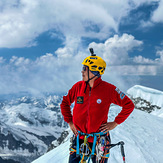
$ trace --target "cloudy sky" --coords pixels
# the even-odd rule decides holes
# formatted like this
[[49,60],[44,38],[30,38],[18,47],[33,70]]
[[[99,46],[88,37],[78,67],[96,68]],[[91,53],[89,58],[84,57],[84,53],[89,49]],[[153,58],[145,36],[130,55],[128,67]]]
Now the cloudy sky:
[[107,81],[115,85],[124,91],[136,84],[140,84],[149,87],[161,90],[163,91],[163,21],[163,0],[85,0],[11,0],[1,0],[0,3],[0,94],[6,94],[22,92],[29,92],[35,94],[39,94],[42,92],[52,92],[59,93],[66,92],[73,84],[81,79],[81,63],[86,56],[90,55],[88,48],[93,47],[96,54],[104,59],[107,63],[106,71],[102,78]]

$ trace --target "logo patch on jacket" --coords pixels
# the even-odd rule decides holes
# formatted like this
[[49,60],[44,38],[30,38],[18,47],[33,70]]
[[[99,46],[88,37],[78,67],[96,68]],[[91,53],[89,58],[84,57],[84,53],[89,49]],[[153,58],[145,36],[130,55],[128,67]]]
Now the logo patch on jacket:
[[103,101],[101,99],[97,99],[97,103],[99,104]]
[[78,96],[77,99],[77,104],[83,104],[84,100],[84,97],[82,96]]
[[122,100],[125,96],[126,95],[122,92],[117,88],[115,89],[118,94],[120,94],[120,97]]

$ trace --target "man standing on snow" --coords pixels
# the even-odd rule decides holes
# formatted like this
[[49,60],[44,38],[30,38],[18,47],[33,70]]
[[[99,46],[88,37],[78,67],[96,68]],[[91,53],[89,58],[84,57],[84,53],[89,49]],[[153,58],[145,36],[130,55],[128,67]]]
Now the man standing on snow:
[[[76,136],[81,132],[87,134],[102,132],[104,133],[104,139],[105,145],[110,143],[109,131],[114,129],[118,125],[125,121],[129,115],[130,115],[134,108],[134,104],[126,95],[113,85],[102,80],[101,76],[104,72],[106,67],[106,63],[102,58],[95,55],[92,48],[91,50],[92,55],[84,59],[83,63],[82,77],[82,81],[77,82],[69,91],[67,96],[63,96],[63,99],[61,105],[61,111],[63,115],[64,119],[69,125],[75,136],[72,141],[71,152],[70,151],[69,163],[79,163],[81,159],[80,156],[76,155]],[[114,122],[107,122],[109,109],[111,103],[121,106],[122,108],[121,112],[116,116]],[[105,163],[107,162],[109,155],[109,149],[104,149],[106,150],[98,161],[100,162],[101,160]],[[93,137],[88,137],[88,142],[89,150],[92,146],[93,142]],[[80,134],[80,140],[79,138],[80,145],[80,149],[82,148],[81,144],[83,143],[84,136]],[[73,110],[73,115],[71,114],[71,110],[70,106],[74,101],[75,103]],[[94,155],[92,158],[93,163],[95,163],[98,158]],[[101,143],[98,137],[99,144]]]

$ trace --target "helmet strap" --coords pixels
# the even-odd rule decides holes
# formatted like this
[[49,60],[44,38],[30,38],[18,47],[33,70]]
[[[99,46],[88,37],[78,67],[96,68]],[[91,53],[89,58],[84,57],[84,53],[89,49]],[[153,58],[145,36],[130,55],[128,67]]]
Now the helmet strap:
[[87,86],[90,80],[91,80],[97,76],[93,76],[92,78],[89,78],[89,66],[88,68],[88,80],[86,82],[86,86],[84,92],[85,94],[87,87]]

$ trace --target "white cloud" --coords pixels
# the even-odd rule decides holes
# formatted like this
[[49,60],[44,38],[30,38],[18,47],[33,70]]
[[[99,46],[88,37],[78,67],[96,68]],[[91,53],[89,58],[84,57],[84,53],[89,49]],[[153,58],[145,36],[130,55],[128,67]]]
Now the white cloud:
[[117,35],[115,35],[104,42],[104,44],[100,43],[101,44],[98,44],[94,42],[89,45],[89,46],[94,48],[97,53],[102,54],[105,61],[107,62],[108,66],[111,65],[127,64],[128,63],[130,59],[128,54],[130,50],[131,51],[135,48],[140,48],[143,43],[144,42],[135,39],[134,36],[126,34],[124,34],[120,37]]
[[28,59],[26,59],[23,57],[12,56],[11,60],[10,58],[10,63],[14,64],[16,66],[26,65],[30,63],[30,60]]
[[2,57],[0,57],[0,64],[4,63],[5,61],[6,60]]
[[154,23],[155,22],[160,23],[158,22],[163,23],[163,15],[162,17],[163,9],[163,0],[160,0],[159,3],[158,7],[153,13],[151,19]]
[[34,46],[38,44],[35,40],[40,34],[47,31],[52,30],[59,32],[65,36],[65,38],[71,36],[80,38],[85,37],[104,39],[108,38],[113,31],[118,31],[118,27],[123,17],[127,16],[130,11],[143,4],[152,2],[146,0],[140,1],[135,0],[131,1],[129,0],[125,1],[119,0],[110,1],[102,0],[101,1],[95,0],[94,1],[90,0],[59,0],[61,1],[55,0],[34,0],[14,0],[10,1],[6,0],[2,0],[0,3],[0,47],[6,47],[10,48],[19,47],[25,47]]
[[140,55],[139,56],[135,56],[133,59],[133,63],[134,62],[138,64],[154,64],[157,62],[151,59],[147,58],[146,58]]
[[154,23],[150,20],[146,21],[142,20],[140,23],[140,27],[145,28],[143,29],[154,26]]
[[110,74],[112,76],[113,73],[116,73],[116,79],[118,75],[154,75],[161,74],[161,69],[163,72],[163,67],[161,66],[163,58],[163,52],[160,50],[156,52],[156,56],[160,56],[152,60],[153,59],[146,58],[140,55],[133,57],[130,56],[130,51],[134,50],[135,48],[140,49],[142,48],[143,42],[134,38],[134,36],[126,34],[124,34],[121,36],[115,35],[107,40],[103,43],[96,43],[94,42],[89,45],[89,47],[93,47],[94,48],[96,53],[101,55],[107,63],[106,73]]
[[[151,1],[151,5],[152,3],[153,2],[157,2],[158,3],[158,7],[151,13],[151,15],[150,19],[146,21],[142,20],[141,23],[141,25],[140,26],[144,28],[148,27],[152,27],[153,26],[157,23],[163,23],[163,18],[162,14],[163,8],[163,0],[155,0]],[[154,5],[156,5],[155,3]]]
[[[77,43],[81,41],[77,38],[71,37],[71,41],[67,41],[64,47],[57,50],[54,54],[48,53],[40,57],[35,60],[31,60],[27,58],[13,56],[8,62],[2,57],[0,57],[0,94],[4,94],[22,92],[26,91],[35,94],[40,94],[40,92],[53,92],[57,93],[61,92],[65,92],[70,89],[73,84],[81,79],[81,74],[82,62],[89,54],[88,49],[78,49]],[[130,56],[130,52],[136,48],[140,48],[144,42],[135,39],[132,35],[124,34],[121,36],[115,35],[107,40],[103,43],[91,43],[89,46],[93,47],[96,54],[100,56],[106,60],[107,64],[106,72],[102,78],[105,80],[114,84],[123,90],[127,89],[131,86],[138,83],[139,75],[153,75],[162,74],[163,70],[163,51],[159,50],[157,53],[158,58],[151,60],[147,58],[140,56],[133,58]],[[130,74],[132,76],[127,78]]]
[[157,65],[163,64],[163,50],[157,50],[156,52],[156,56],[159,56],[157,57],[153,60],[148,58],[146,58],[140,55],[139,56],[135,56],[133,59],[133,62],[138,64],[142,64],[147,65],[145,64],[150,65],[154,65],[159,66]]
[[156,59],[161,63],[159,64],[163,64],[163,50],[158,50],[156,54],[156,55],[160,57],[161,58]]
[[32,46],[36,45],[35,38],[40,34],[51,29],[54,29],[62,32],[67,38],[70,34],[82,36],[91,36],[98,37],[98,32],[96,36],[96,32],[87,32],[86,29],[93,25],[91,24],[97,25],[100,31],[99,33],[106,32],[105,28],[110,29],[117,29],[117,24],[113,17],[107,11],[103,6],[98,4],[87,1],[82,2],[79,0],[75,1],[71,1],[61,0],[60,1],[54,0],[49,0],[45,1],[41,0],[24,0],[16,1],[8,4],[8,1],[4,1],[1,4],[0,20],[1,24],[0,33],[0,47],[8,47],[10,48],[15,47],[19,47]]
[[154,76],[152,75],[157,75],[157,73],[158,67],[154,65],[147,65],[149,66],[145,65],[122,65],[120,66],[111,66],[110,71],[113,72],[117,72],[118,75],[129,75],[133,76],[134,75],[138,76],[143,75],[149,75],[150,77],[150,75]]
[[76,53],[75,49],[72,48],[76,41],[71,40],[71,45],[69,41],[67,46],[58,49],[55,54],[48,53],[40,57],[35,60],[31,60],[27,58],[13,56],[8,62],[1,58],[0,57],[0,61],[3,61],[3,64],[0,64],[0,86],[1,84],[0,90],[0,94],[16,93],[21,92],[29,92],[33,94],[39,94],[42,92],[55,92],[53,93],[65,92],[77,81],[81,80],[81,70],[82,66],[81,61],[88,55],[81,52]]

